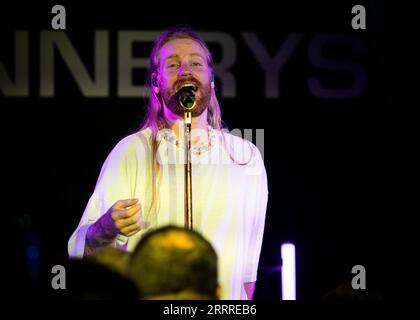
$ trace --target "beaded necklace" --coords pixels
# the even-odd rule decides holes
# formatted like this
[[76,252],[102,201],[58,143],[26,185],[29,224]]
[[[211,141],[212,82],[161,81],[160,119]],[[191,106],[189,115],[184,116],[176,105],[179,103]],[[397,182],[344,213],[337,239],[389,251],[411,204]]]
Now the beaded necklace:
[[[192,153],[195,155],[200,155],[204,153],[209,151],[215,144],[216,140],[216,135],[213,128],[210,126],[208,126],[208,143],[201,143],[192,147]],[[175,135],[173,131],[169,129],[165,129],[167,130],[163,130],[162,135],[165,140],[179,147],[182,147],[180,142],[177,140]]]

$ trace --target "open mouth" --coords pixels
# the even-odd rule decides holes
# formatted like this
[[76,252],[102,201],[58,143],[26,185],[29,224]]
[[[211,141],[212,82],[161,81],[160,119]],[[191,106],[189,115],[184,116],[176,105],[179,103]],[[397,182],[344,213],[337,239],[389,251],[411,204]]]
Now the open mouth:
[[190,87],[192,91],[193,90],[195,93],[198,89],[198,86],[195,84],[190,82],[186,82],[182,84],[177,87],[176,92],[180,91],[182,89]]

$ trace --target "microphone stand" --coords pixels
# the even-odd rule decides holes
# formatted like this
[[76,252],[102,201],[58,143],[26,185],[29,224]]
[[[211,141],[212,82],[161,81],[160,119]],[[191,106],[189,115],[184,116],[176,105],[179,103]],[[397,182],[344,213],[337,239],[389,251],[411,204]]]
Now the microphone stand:
[[184,178],[185,184],[184,195],[185,193],[184,202],[184,207],[185,215],[184,219],[185,223],[185,228],[189,230],[193,230],[193,218],[192,195],[192,177],[191,154],[191,111],[185,108],[184,117],[184,135],[185,147],[184,156],[185,160],[184,169]]
[[181,88],[178,92],[178,96],[180,105],[184,108],[184,139],[185,143],[184,154],[184,187],[184,222],[185,228],[189,230],[193,230],[193,217],[192,194],[192,177],[191,154],[191,127],[192,119],[191,110],[196,106],[195,93],[196,89],[191,85],[187,84]]

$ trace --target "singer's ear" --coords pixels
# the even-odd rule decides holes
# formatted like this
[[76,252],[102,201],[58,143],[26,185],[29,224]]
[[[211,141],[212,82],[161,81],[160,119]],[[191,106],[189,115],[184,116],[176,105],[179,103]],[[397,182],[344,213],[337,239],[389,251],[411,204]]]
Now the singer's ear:
[[153,73],[151,76],[151,83],[153,87],[154,92],[157,94],[159,93],[159,89],[158,84],[156,73]]
[[211,87],[213,90],[215,86],[214,83],[214,72],[212,72],[211,77]]

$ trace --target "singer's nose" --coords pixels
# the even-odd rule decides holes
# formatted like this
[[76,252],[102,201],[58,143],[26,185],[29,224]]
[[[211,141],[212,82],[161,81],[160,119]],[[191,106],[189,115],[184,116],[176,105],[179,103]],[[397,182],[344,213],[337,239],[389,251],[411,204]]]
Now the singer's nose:
[[183,77],[188,76],[192,74],[192,72],[191,68],[189,64],[184,62],[185,63],[182,63],[179,69],[179,76]]

